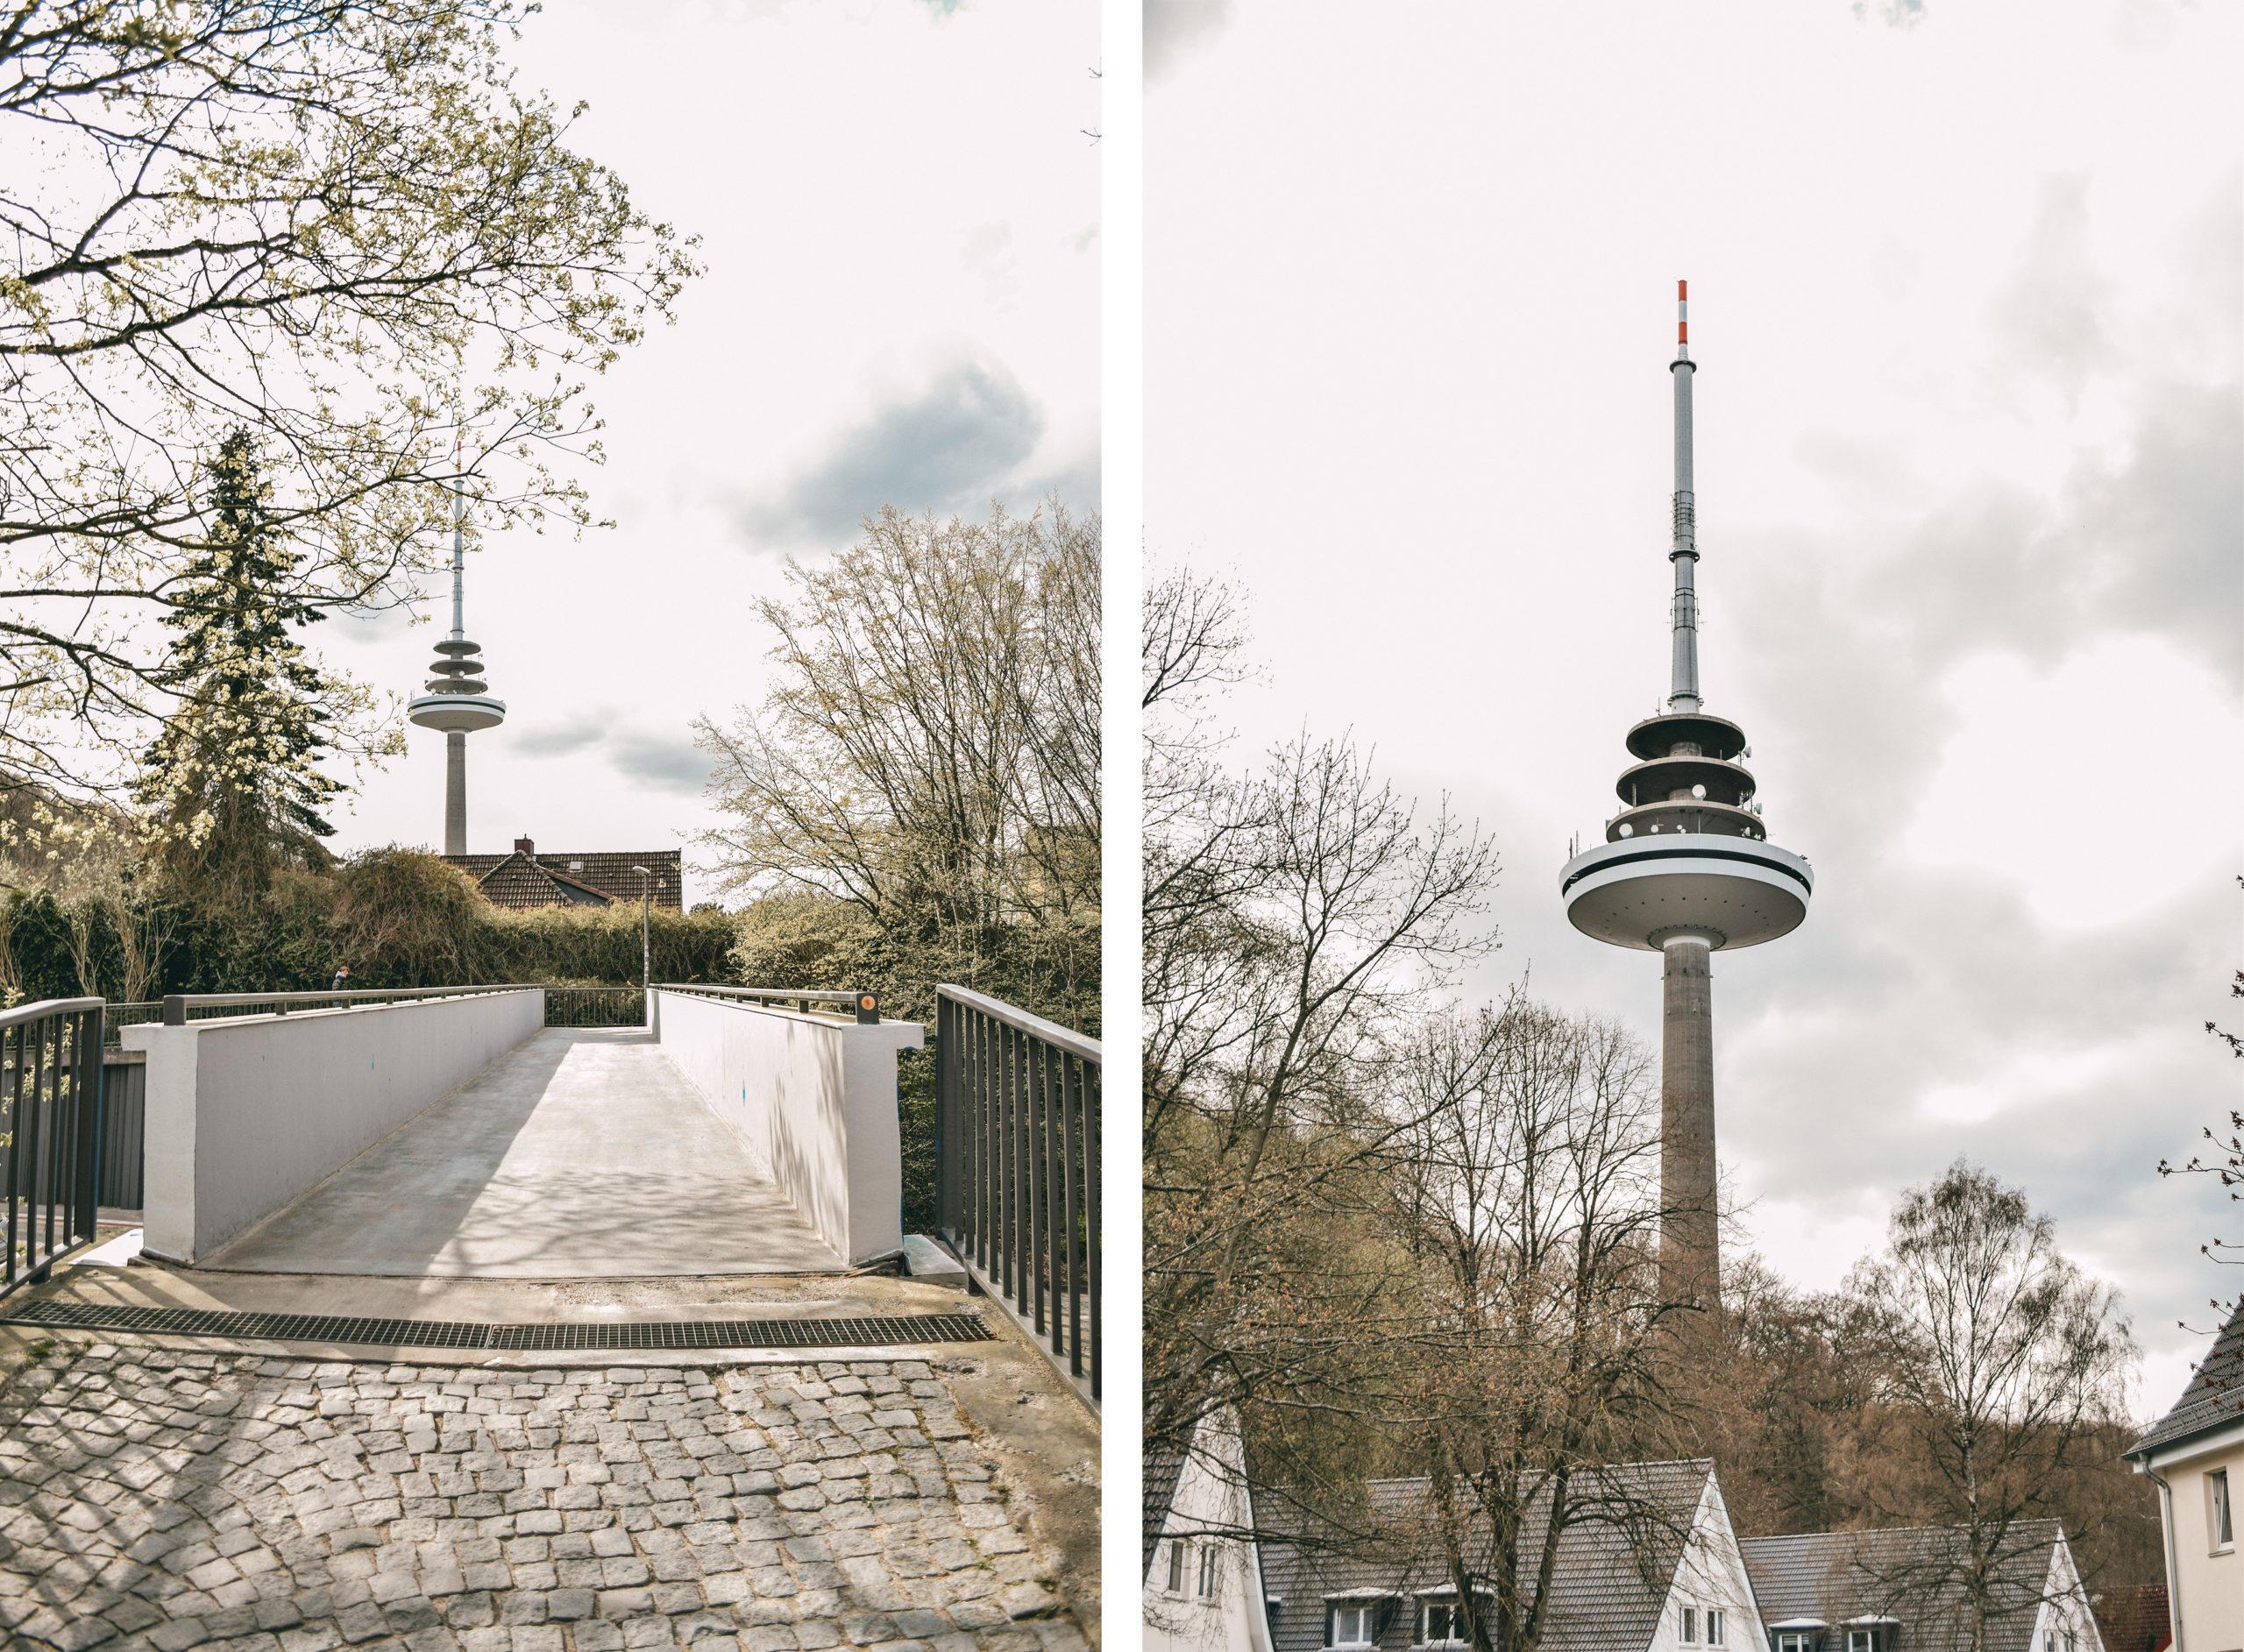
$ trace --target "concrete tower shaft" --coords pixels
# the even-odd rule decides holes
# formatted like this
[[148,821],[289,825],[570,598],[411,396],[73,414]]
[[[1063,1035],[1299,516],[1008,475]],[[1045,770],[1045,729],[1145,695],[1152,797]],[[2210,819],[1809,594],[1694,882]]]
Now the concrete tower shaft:
[[1712,1302],[1718,1290],[1719,1245],[1714,1100],[1710,950],[1707,937],[1686,934],[1669,937],[1664,943],[1661,1170],[1663,1213],[1660,1258],[1662,1299],[1679,1302]]

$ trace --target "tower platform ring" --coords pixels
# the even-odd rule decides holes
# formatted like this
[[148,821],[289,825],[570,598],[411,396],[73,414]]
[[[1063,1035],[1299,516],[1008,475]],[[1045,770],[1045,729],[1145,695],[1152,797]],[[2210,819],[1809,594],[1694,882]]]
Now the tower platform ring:
[[1680,930],[1710,931],[1722,936],[1722,950],[1757,945],[1785,936],[1803,923],[1813,889],[1813,873],[1804,858],[1763,842],[1710,833],[1679,833],[1669,837],[1628,840],[1598,846],[1571,860],[1562,871],[1561,890],[1570,922],[1583,933],[1610,944],[1657,953],[1658,934]]
[[506,717],[505,702],[487,696],[439,694],[419,697],[408,703],[408,720],[415,725],[451,732],[475,732],[501,725]]

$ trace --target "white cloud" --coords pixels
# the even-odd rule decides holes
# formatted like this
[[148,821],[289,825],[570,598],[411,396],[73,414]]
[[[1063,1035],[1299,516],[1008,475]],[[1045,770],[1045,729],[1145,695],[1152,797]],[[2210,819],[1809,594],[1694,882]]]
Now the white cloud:
[[2234,757],[2244,747],[2244,717],[2215,675],[2171,646],[2149,637],[2107,637],[2043,672],[2013,654],[1978,655],[1951,670],[1940,686],[1956,724],[1904,840],[1905,851],[1927,867],[1970,870],[2021,886],[2035,916],[2052,931],[2093,930],[2146,913],[2198,880],[2209,863],[2233,861],[2244,781]]

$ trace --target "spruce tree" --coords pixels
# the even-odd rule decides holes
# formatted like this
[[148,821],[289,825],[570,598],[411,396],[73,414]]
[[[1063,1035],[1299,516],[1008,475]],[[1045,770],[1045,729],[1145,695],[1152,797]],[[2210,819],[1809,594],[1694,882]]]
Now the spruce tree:
[[277,863],[325,867],[330,860],[321,841],[335,831],[321,812],[343,787],[315,765],[330,746],[329,687],[290,632],[325,618],[296,588],[300,555],[275,521],[250,433],[238,429],[225,438],[209,471],[210,531],[182,572],[182,602],[163,620],[175,632],[167,667],[182,696],[179,708],[144,755],[140,799],[163,830],[167,861],[192,893],[224,901],[261,891]]

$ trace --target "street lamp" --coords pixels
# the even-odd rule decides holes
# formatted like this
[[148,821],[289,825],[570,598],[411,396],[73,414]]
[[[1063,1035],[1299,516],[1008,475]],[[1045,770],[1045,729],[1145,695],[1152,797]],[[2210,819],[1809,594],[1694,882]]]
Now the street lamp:
[[643,998],[651,993],[650,951],[649,923],[650,879],[654,876],[646,867],[634,866],[632,869],[642,878],[643,909]]

